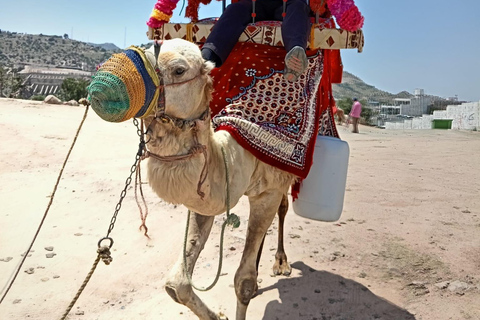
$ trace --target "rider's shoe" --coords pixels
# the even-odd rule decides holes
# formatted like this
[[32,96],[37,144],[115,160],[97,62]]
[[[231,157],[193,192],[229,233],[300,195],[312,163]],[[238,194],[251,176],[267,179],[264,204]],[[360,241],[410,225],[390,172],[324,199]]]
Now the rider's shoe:
[[204,60],[213,62],[215,65],[215,67],[217,67],[221,66],[222,63],[220,57],[212,50],[208,48],[202,48],[201,51],[202,56],[204,59]]
[[287,81],[292,82],[297,81],[298,77],[303,74],[307,67],[308,63],[307,57],[304,49],[299,46],[295,46],[286,54],[285,61],[284,77]]

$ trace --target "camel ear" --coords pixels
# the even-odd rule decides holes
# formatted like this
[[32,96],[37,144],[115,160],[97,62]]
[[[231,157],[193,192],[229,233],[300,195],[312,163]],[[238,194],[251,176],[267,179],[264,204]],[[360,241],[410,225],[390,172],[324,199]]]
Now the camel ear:
[[156,64],[156,58],[154,52],[154,46],[151,46],[150,48],[145,51],[145,56],[146,54],[147,59],[153,68]]
[[203,74],[207,74],[211,72],[210,71],[215,67],[215,64],[213,62],[204,60],[203,69],[202,67],[202,72]]

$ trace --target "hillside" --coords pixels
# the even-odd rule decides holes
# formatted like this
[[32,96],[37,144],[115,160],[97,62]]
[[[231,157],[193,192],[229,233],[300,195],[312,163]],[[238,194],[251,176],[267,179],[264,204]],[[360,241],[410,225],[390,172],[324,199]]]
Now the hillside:
[[351,98],[356,97],[359,99],[371,100],[378,101],[383,103],[387,103],[391,102],[395,98],[411,98],[414,96],[406,91],[395,94],[380,90],[373,86],[366,83],[362,80],[356,76],[344,70],[343,75],[342,84],[333,84],[333,94],[335,99]]
[[22,34],[13,32],[0,31],[0,65],[11,67],[21,67],[27,64],[62,67],[67,68],[75,68],[82,69],[86,71],[94,71],[97,65],[110,57],[112,53],[119,50],[107,50],[100,45],[93,45],[74,40],[68,39],[68,36],[64,37],[60,36]]

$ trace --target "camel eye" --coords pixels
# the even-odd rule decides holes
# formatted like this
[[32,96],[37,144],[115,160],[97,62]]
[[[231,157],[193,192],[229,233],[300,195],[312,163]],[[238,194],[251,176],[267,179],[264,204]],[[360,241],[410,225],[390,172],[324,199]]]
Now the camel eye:
[[176,76],[179,76],[184,74],[185,73],[185,69],[184,68],[180,68],[180,67],[176,69],[175,70],[174,72]]

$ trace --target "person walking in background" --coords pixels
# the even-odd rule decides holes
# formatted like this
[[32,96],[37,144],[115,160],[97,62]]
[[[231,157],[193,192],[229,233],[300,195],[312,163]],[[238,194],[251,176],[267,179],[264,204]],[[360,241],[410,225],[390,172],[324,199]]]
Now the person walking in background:
[[359,133],[358,128],[358,124],[360,117],[362,109],[362,105],[361,104],[358,100],[357,98],[353,98],[353,103],[351,111],[349,114],[350,119],[351,117],[353,128],[352,132],[355,133]]

